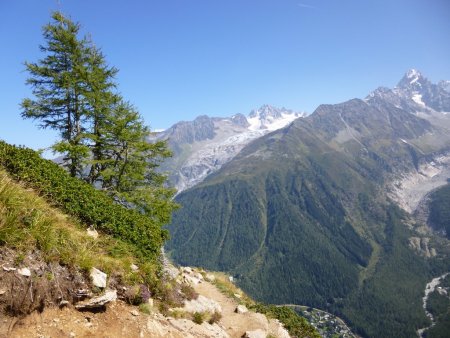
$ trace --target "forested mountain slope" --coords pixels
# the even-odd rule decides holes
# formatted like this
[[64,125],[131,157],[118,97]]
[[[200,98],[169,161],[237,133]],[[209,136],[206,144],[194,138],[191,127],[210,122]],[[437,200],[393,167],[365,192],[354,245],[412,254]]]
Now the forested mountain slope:
[[192,264],[231,272],[241,286],[256,298],[271,302],[305,304],[328,309],[342,315],[364,336],[407,337],[415,335],[415,330],[427,324],[421,301],[427,278],[436,271],[448,269],[445,251],[436,244],[434,258],[426,258],[419,252],[411,249],[411,238],[426,236],[416,230],[415,220],[387,197],[386,189],[391,181],[401,173],[415,171],[423,161],[450,150],[450,132],[444,125],[435,123],[437,117],[446,121],[446,115],[413,100],[417,92],[409,92],[400,84],[389,95],[405,102],[403,106],[374,92],[365,101],[356,99],[335,105],[322,105],[311,115],[252,142],[220,170],[195,187],[180,194],[176,200],[184,207],[176,213],[169,229],[173,237],[167,247],[174,259],[183,264]]

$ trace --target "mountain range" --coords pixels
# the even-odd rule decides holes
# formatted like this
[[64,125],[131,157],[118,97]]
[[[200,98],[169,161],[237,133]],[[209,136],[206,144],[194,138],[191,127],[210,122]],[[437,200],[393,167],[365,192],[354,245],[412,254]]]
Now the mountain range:
[[155,134],[152,138],[168,140],[169,146],[175,155],[162,164],[161,170],[171,173],[169,179],[172,185],[180,192],[202,181],[205,177],[221,168],[223,164],[227,163],[246,145],[251,141],[274,130],[284,127],[297,118],[305,116],[305,112],[296,112],[283,108],[278,108],[268,105],[263,105],[258,109],[252,110],[248,116],[237,114],[228,118],[201,116],[192,121],[184,121],[177,123],[168,129]]
[[[422,299],[425,285],[432,277],[450,270],[450,246],[446,232],[446,193],[439,194],[440,189],[446,189],[450,170],[450,94],[448,80],[433,84],[416,70],[409,70],[394,89],[377,88],[364,99],[354,99],[334,105],[321,105],[309,116],[265,106],[246,117],[237,115],[229,119],[201,117],[192,122],[181,122],[157,137],[167,137],[176,155],[166,168],[178,168],[170,178],[182,191],[175,200],[183,207],[176,212],[170,225],[171,240],[166,245],[167,252],[178,263],[225,271],[233,275],[239,285],[256,299],[278,304],[302,304],[325,309],[346,319],[356,332],[366,337],[414,337],[417,330],[431,325],[425,314]],[[430,199],[438,208],[430,208]]]

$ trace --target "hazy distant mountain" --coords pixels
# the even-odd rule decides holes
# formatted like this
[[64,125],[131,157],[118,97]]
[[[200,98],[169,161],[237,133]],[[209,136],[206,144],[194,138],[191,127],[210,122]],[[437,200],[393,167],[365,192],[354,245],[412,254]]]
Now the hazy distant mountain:
[[416,71],[410,70],[394,89],[378,88],[364,100],[355,99],[335,105],[321,105],[310,115],[251,142],[217,171],[192,188],[179,194],[176,200],[184,207],[177,211],[169,228],[172,238],[167,247],[174,260],[182,264],[198,265],[231,273],[242,287],[256,298],[275,303],[294,303],[326,308],[345,317],[360,335],[374,337],[410,337],[416,335],[416,329],[430,325],[422,307],[422,299],[425,285],[431,275],[450,270],[449,241],[436,235],[404,210],[412,212],[427,193],[445,183],[450,174],[450,118],[446,83],[432,84]]
[[160,169],[170,173],[169,180],[180,192],[200,182],[208,175],[214,172],[230,160],[246,145],[251,141],[268,133],[283,127],[305,114],[288,110],[284,108],[279,109],[268,105],[264,105],[258,109],[254,110],[246,117],[240,114],[227,118],[200,116],[193,121],[178,123],[157,135],[157,139],[169,139],[169,146],[174,152],[173,158],[166,161]]

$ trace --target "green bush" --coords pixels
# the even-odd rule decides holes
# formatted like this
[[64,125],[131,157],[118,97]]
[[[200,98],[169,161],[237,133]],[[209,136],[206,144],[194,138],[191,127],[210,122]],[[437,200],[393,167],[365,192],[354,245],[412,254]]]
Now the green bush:
[[193,315],[192,321],[197,324],[202,324],[205,318],[205,314],[202,312],[195,312]]
[[0,166],[4,167],[13,178],[22,182],[34,189],[51,203],[86,224],[91,225],[101,231],[130,243],[137,248],[136,253],[142,258],[155,260],[159,255],[161,246],[168,237],[168,232],[150,218],[145,216],[134,210],[128,209],[116,203],[105,193],[76,178],[71,177],[65,170],[52,161],[41,158],[37,152],[27,148],[12,146],[0,140]]

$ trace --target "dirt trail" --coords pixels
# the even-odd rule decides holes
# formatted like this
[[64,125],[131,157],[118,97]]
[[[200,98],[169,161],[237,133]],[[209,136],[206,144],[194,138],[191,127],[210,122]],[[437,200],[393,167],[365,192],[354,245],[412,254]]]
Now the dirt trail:
[[238,304],[236,301],[227,297],[218,290],[214,285],[204,280],[203,282],[194,286],[195,289],[198,293],[215,301],[222,307],[222,317],[220,323],[231,337],[242,337],[246,331],[251,331],[259,329],[267,332],[269,328],[269,324],[267,319],[263,314],[251,312],[250,311],[242,314],[235,313],[235,310]]
[[[149,315],[139,312],[137,307],[128,305],[121,301],[117,301],[108,305],[106,311],[96,313],[76,311],[72,306],[63,309],[55,308],[47,308],[41,313],[36,312],[20,320],[9,317],[0,317],[0,338],[31,338],[88,337],[111,338],[118,337],[137,338],[150,337],[154,338],[165,337],[179,338],[200,337],[224,337],[228,334],[232,338],[242,337],[246,331],[251,331],[259,329],[276,336],[280,336],[277,332],[278,327],[274,321],[269,322],[264,315],[250,311],[242,314],[234,313],[238,304],[236,300],[228,298],[223,294],[211,283],[204,280],[193,286],[198,293],[217,302],[222,307],[222,319],[216,324],[212,325],[205,323],[198,325],[186,319],[179,319],[167,318],[156,312]],[[13,329],[8,332],[9,327]]]

